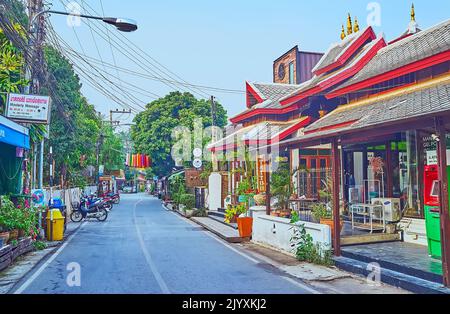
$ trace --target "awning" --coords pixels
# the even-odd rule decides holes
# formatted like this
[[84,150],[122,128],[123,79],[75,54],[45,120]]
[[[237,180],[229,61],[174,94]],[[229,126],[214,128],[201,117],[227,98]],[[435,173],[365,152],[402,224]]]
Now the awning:
[[30,149],[30,145],[29,130],[26,128],[0,115],[0,142],[17,147],[26,149]]

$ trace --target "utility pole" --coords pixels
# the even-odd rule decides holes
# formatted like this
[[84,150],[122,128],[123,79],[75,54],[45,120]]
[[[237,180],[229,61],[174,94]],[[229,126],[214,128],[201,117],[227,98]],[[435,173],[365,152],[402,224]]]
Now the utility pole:
[[216,126],[215,125],[216,114],[216,110],[215,97],[214,96],[211,96],[211,111],[212,127]]
[[[30,85],[26,87],[25,92],[27,94],[39,94],[40,90],[40,80],[42,76],[44,67],[45,65],[43,51],[43,45],[45,38],[45,19],[43,15],[39,16],[35,22],[35,17],[44,9],[43,0],[28,0],[28,12],[29,17],[28,34],[29,39],[28,43],[31,53],[25,56],[25,61],[28,66],[26,68],[26,79],[30,81]],[[44,140],[39,143],[32,143],[35,147],[33,157],[34,159],[33,164],[35,165],[38,153],[35,146],[39,145],[39,161],[38,172],[35,166],[34,168],[32,181],[34,186],[36,181],[39,189],[43,189],[43,174],[44,152]],[[37,174],[39,174],[39,179],[37,180]],[[28,184],[27,183],[25,187],[26,189]]]
[[131,109],[129,110],[121,110],[118,109],[114,110],[110,110],[110,124],[112,128],[115,121],[113,121],[113,114],[132,114]]

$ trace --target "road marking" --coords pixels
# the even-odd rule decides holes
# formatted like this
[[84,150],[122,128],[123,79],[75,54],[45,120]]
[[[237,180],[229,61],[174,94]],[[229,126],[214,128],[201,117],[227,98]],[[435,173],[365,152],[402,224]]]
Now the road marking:
[[75,231],[75,233],[70,236],[65,243],[63,243],[59,249],[29,278],[12,294],[22,294],[34,281],[56,258],[72,240],[82,228],[86,223],[87,222],[83,222],[79,228]]
[[[212,232],[205,230],[204,234],[215,240],[224,246],[254,263],[258,265],[261,261],[258,260],[226,243],[224,240],[211,233]],[[285,280],[296,286],[313,294],[322,294],[321,292],[312,288],[307,285],[293,279],[289,277],[280,276]],[[180,219],[192,225],[199,226],[199,225],[186,218],[185,218],[174,212],[170,210],[170,213],[174,215]],[[264,256],[264,261],[278,268],[280,268],[272,262],[270,258]]]
[[170,294],[170,291],[167,285],[158,270],[149,252],[145,246],[145,245],[142,234],[137,222],[136,213],[136,209],[137,205],[143,201],[142,197],[138,202],[135,203],[133,210],[133,216],[137,233],[140,245],[148,265],[160,288],[164,294]]

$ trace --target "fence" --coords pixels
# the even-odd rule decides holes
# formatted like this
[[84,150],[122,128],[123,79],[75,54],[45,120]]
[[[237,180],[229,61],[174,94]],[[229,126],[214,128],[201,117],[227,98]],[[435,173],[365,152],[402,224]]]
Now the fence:
[[293,178],[294,192],[298,198],[291,201],[291,208],[298,212],[301,221],[316,223],[318,222],[312,217],[312,210],[315,205],[320,203],[323,204],[330,204],[333,186],[332,181],[332,172],[330,168],[315,168],[311,169],[300,169],[294,172]]

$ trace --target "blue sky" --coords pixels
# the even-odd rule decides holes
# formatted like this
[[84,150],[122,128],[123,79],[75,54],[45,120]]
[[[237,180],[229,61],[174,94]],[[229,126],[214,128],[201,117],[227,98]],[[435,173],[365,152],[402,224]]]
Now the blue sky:
[[[189,83],[232,89],[243,90],[245,80],[264,82],[272,82],[272,61],[298,43],[301,50],[320,52],[326,51],[330,44],[339,40],[341,26],[346,20],[347,13],[358,17],[361,27],[365,27],[368,14],[367,6],[372,1],[350,0],[316,1],[292,0],[169,0],[159,1],[137,0],[102,0],[106,16],[130,17],[138,21],[139,31],[124,35],[155,59]],[[107,42],[94,34],[95,44],[89,28],[84,25],[74,28],[81,42],[81,47],[77,40],[73,29],[67,26],[65,17],[52,16],[51,21],[58,33],[76,50],[98,59],[113,63],[111,50]],[[381,25],[374,28],[377,33],[383,32],[389,41],[405,31],[409,21],[411,1],[397,0],[383,0],[378,2],[381,9]],[[450,0],[415,0],[417,21],[423,30],[449,18]],[[245,109],[245,97],[241,94],[217,93],[213,93],[225,107],[230,117]],[[167,86],[158,82],[131,76],[121,75],[121,79],[159,95],[164,95],[170,91]],[[91,103],[104,113],[119,107],[89,86],[84,86],[83,91]],[[142,68],[137,66],[116,51],[114,54],[118,65],[142,72]],[[100,0],[84,0],[94,9],[101,13]],[[53,1],[55,10],[64,8],[59,0]],[[150,102],[152,98],[139,95],[143,102]]]

